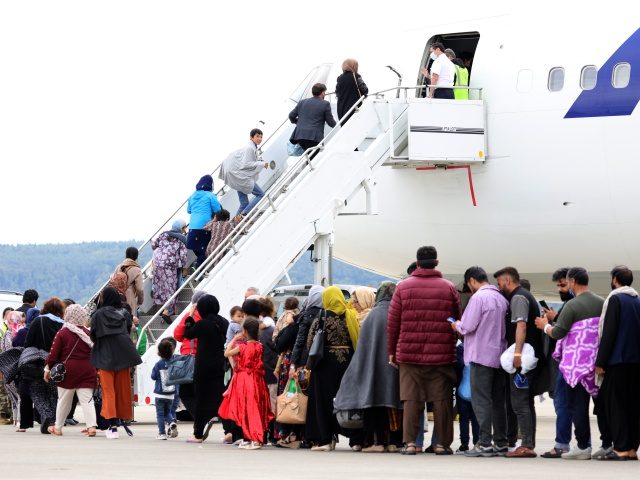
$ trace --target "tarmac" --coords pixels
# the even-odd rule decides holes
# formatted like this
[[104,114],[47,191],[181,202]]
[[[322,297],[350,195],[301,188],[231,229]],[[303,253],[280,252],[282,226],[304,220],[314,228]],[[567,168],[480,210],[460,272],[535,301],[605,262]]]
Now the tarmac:
[[[268,479],[286,480],[295,479],[367,480],[408,479],[535,479],[539,480],[572,479],[640,479],[640,462],[575,461],[558,459],[467,458],[462,456],[437,456],[429,454],[406,456],[396,453],[354,453],[349,450],[348,441],[342,438],[335,452],[312,452],[308,450],[292,450],[268,447],[253,452],[220,443],[223,435],[220,424],[215,425],[207,441],[202,445],[185,443],[191,431],[191,423],[179,422],[179,437],[165,441],[156,440],[155,410],[152,406],[136,407],[136,421],[132,426],[134,437],[127,437],[122,430],[118,440],[107,440],[101,431],[96,438],[86,438],[79,433],[83,425],[64,428],[62,437],[42,435],[37,428],[18,434],[12,426],[0,426],[0,480],[29,479],[138,479],[142,480],[211,478],[228,479],[232,478],[257,480]],[[542,453],[554,445],[555,419],[550,399],[538,404],[537,453]],[[599,434],[596,423],[592,417],[592,433],[597,446]],[[452,446],[454,451],[459,445],[456,423],[456,438]],[[76,417],[80,421],[83,415],[78,407]]]

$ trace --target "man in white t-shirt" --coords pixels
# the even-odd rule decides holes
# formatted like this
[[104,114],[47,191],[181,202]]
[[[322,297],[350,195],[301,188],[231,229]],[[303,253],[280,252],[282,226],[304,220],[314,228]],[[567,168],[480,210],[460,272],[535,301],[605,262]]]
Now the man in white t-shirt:
[[422,74],[426,77],[431,79],[431,84],[427,92],[427,97],[446,99],[454,99],[454,93],[452,88],[454,83],[455,69],[454,65],[444,53],[445,48],[443,44],[439,42],[434,42],[430,48],[430,57],[433,61],[430,74],[426,69],[422,68]]

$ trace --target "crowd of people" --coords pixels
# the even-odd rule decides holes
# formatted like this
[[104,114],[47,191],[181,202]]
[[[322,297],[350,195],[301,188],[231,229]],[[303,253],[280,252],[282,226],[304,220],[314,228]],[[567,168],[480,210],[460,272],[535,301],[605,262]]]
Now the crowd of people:
[[[636,460],[640,439],[640,300],[632,287],[633,273],[623,265],[611,271],[611,293],[605,300],[589,290],[589,273],[582,267],[560,268],[552,276],[564,305],[557,311],[541,305],[523,285],[516,269],[508,266],[494,273],[495,286],[483,268],[474,265],[464,273],[464,288],[460,291],[439,272],[436,248],[421,246],[406,278],[397,283],[385,282],[376,290],[359,286],[347,301],[341,288],[313,286],[302,306],[295,297],[285,299],[283,313],[276,318],[274,302],[254,288],[247,289],[242,305],[231,308],[229,321],[222,316],[215,296],[196,290],[190,308],[177,323],[173,336],[158,342],[158,360],[152,373],[160,441],[178,436],[176,410],[181,402],[194,419],[191,443],[205,442],[216,417],[222,421],[225,443],[237,443],[242,449],[258,449],[269,444],[283,448],[309,448],[313,451],[333,451],[340,435],[347,436],[352,451],[415,454],[424,450],[439,455],[453,455],[454,417],[459,415],[461,444],[456,453],[471,457],[531,458],[537,456],[535,396],[549,391],[557,414],[555,447],[540,456],[544,458],[622,460]],[[83,410],[86,436],[95,436],[100,423],[108,438],[118,438],[118,428],[132,418],[131,369],[141,361],[130,336],[133,320],[125,289],[110,285],[101,292],[95,313],[68,300],[49,298],[39,312],[37,291],[26,291],[21,309],[3,311],[0,368],[16,431],[23,432],[39,420],[42,432],[60,436],[77,399]],[[179,385],[167,384],[167,369],[178,354],[195,356],[193,380]],[[283,422],[280,399],[290,394],[307,398],[302,420],[291,423]],[[600,436],[598,450],[593,452],[588,409],[593,398]],[[428,447],[423,440],[425,405],[433,412],[434,431]],[[94,409],[97,389],[102,408]],[[571,448],[572,425],[576,441]]]

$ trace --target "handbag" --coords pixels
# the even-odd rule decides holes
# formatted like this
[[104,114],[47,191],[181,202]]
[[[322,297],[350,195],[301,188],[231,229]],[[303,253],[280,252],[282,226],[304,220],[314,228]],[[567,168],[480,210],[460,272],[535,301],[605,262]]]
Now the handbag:
[[80,338],[78,337],[73,347],[67,356],[64,362],[59,362],[53,365],[53,366],[50,370],[50,380],[55,384],[59,384],[64,380],[66,373],[66,368],[65,364],[69,359],[78,344]]
[[301,425],[306,423],[308,397],[302,393],[300,386],[296,380],[293,379],[288,382],[287,387],[283,393],[277,397],[277,411],[276,420],[278,423],[294,425]]
[[350,409],[348,410],[340,410],[336,411],[336,417],[339,424],[341,428],[350,429],[360,429],[364,427],[363,416],[364,418],[363,409]]
[[471,401],[471,395],[470,372],[470,365],[464,365],[462,374],[462,378],[458,387],[457,392],[462,399],[467,401]]
[[[195,359],[194,355],[190,354],[188,355],[177,355],[175,356],[167,362],[167,378],[166,385],[176,385],[192,383],[193,382],[195,363]],[[191,340],[191,351],[193,351],[195,341]]]
[[320,363],[323,358],[324,352],[324,346],[325,336],[324,331],[326,316],[326,309],[324,315],[324,319],[322,320],[316,333],[314,336],[309,352],[306,367],[307,369],[312,370]]

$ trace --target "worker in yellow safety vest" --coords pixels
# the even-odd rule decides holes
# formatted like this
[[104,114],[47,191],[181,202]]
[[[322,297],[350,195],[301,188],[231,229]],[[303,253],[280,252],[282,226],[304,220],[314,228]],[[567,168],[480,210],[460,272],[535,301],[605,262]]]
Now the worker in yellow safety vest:
[[[455,77],[454,86],[469,86],[469,72],[460,59],[456,59],[453,61],[455,70]],[[454,98],[457,100],[469,100],[469,90],[465,88],[454,88]]]

